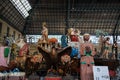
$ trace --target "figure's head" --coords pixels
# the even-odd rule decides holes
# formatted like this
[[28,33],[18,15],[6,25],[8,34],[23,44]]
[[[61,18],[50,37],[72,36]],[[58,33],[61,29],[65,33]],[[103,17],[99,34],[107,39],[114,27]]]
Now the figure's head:
[[117,41],[114,41],[114,43],[117,43]]
[[64,54],[66,55],[61,56],[61,62],[65,62],[65,63],[70,61],[71,59],[69,55],[68,54]]
[[47,26],[46,22],[43,22],[42,25],[43,28],[47,27]]
[[43,56],[40,54],[35,54],[37,55],[33,55],[31,58],[31,61],[35,63],[37,63],[35,62],[41,63],[43,59]]
[[69,28],[68,31],[68,35],[73,35],[75,30],[74,28]]
[[109,41],[110,39],[111,38],[107,37],[106,40]]
[[86,33],[83,35],[84,42],[85,41],[89,41],[90,37],[90,34]]

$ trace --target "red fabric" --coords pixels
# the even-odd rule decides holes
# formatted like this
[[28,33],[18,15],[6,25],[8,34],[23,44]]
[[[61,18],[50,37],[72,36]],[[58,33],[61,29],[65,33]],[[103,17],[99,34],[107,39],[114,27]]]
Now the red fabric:
[[109,70],[109,74],[111,77],[115,77],[116,76],[116,72],[113,70]]
[[25,53],[27,56],[28,52],[28,45],[26,44],[20,49],[19,54],[19,56],[23,56]]
[[73,41],[78,42],[78,37],[76,35],[71,35],[70,37],[72,42]]
[[[80,76],[81,80],[94,80],[93,77],[93,64],[90,64],[94,62],[94,57],[92,56],[82,56],[80,60],[81,64],[80,65]],[[85,42],[81,44],[80,47],[80,54],[83,55],[85,54],[86,48],[87,47],[89,47],[92,52],[91,55],[95,55],[96,54],[94,50],[94,45],[93,44],[88,42]],[[82,64],[82,62],[87,62],[84,64]]]
[[4,48],[6,47],[0,47],[0,66],[3,66],[8,67],[7,62],[7,60],[4,56]]
[[63,80],[59,77],[46,77],[45,80]]
[[49,42],[55,43],[59,41],[55,38],[51,38],[50,37]]

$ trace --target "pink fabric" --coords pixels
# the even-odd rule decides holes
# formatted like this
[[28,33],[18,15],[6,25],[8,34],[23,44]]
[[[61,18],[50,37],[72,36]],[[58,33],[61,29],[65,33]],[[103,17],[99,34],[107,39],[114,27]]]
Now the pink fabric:
[[8,67],[7,64],[7,60],[4,56],[4,47],[0,47],[0,66],[3,66]]
[[[91,53],[93,56],[82,56],[81,58],[81,62],[86,62],[86,64],[81,64],[80,75],[81,73],[80,78],[81,76],[81,80],[93,80],[93,70],[92,72],[93,68],[93,65],[95,65],[90,63],[93,62],[94,62],[94,58],[92,57],[95,55],[94,46],[92,43],[84,43],[80,45],[82,46],[81,47],[80,54],[83,55],[84,55],[85,47],[88,46],[89,46],[92,51],[92,53]],[[89,66],[88,67],[88,65],[89,65]]]

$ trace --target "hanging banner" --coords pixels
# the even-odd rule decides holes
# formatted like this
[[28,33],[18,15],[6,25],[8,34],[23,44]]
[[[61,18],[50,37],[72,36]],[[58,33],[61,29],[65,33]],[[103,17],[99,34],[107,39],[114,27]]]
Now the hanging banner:
[[109,71],[108,70],[108,66],[93,66],[93,70],[94,80],[110,80]]

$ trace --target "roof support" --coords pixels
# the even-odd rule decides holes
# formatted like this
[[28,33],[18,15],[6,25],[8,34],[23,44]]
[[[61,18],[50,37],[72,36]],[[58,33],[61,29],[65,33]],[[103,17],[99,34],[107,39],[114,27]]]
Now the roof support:
[[3,20],[15,29],[21,33],[23,32],[20,30],[12,23],[6,18],[2,15],[0,13],[0,19],[2,19]]
[[113,42],[117,41],[118,34],[119,30],[120,20],[120,12],[118,10],[119,13],[115,26],[113,30]]
[[[31,23],[32,22],[29,23],[28,20],[32,20],[32,17],[31,16],[34,11],[35,5],[34,5],[32,9],[31,11],[30,9],[29,15],[26,19],[25,24],[23,30],[23,35],[26,35],[27,26],[26,25]],[[36,0],[34,4],[38,4],[40,0]]]
[[67,31],[69,27],[69,23],[70,13],[70,0],[66,0],[66,20],[65,18],[66,25],[65,30],[65,34],[67,34]]

